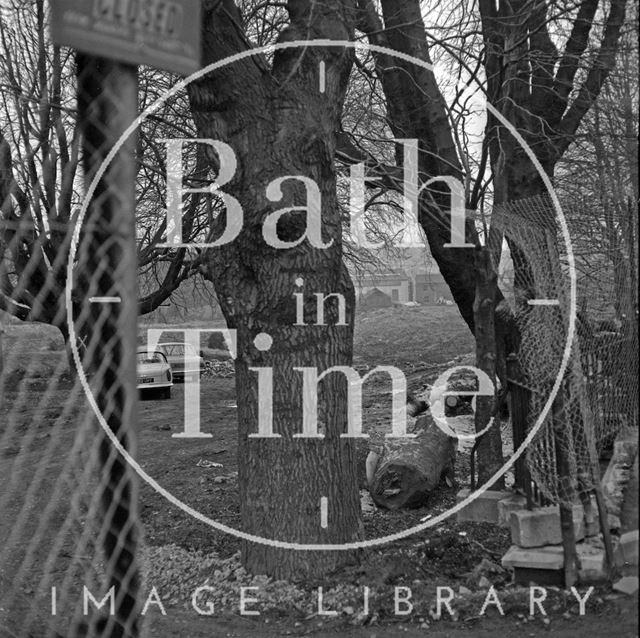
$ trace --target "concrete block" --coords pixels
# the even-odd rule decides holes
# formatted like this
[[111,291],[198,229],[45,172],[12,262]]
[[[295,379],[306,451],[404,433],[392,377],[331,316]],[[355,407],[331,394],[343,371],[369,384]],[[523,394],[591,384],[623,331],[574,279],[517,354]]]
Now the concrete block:
[[[498,523],[498,502],[511,496],[511,492],[487,490],[477,497],[458,512],[457,517],[458,521]],[[457,495],[457,503],[468,497],[470,493],[470,489],[461,489]]]
[[[551,584],[558,579],[558,571],[563,569],[564,563],[563,547],[559,545],[555,545],[533,548],[523,548],[513,545],[502,558],[503,567],[516,570],[517,581],[526,584],[531,581],[541,585]],[[601,581],[606,579],[605,562],[605,554],[602,548],[595,547],[587,543],[576,543],[576,549],[580,563],[580,567],[578,575],[579,580],[584,583]],[[525,581],[525,577],[529,579]]]
[[576,546],[578,556],[580,563],[580,568],[578,574],[578,578],[581,583],[589,583],[605,581],[608,578],[605,560],[606,556],[604,548],[594,546],[588,543],[578,543]]
[[613,589],[620,592],[632,596],[638,595],[637,594],[639,586],[639,580],[637,576],[625,576],[615,583],[613,585]]
[[513,571],[513,580],[516,585],[527,586],[533,584],[545,587],[556,587],[560,588],[564,586],[564,573],[562,569],[550,570],[516,567]]
[[502,558],[501,563],[504,568],[514,568],[518,567],[532,569],[557,570],[563,567],[564,561],[562,547],[556,546],[539,547],[531,549],[523,548],[513,544]]
[[511,512],[521,510],[526,508],[526,497],[519,494],[514,494],[509,497],[499,501],[497,506],[498,510],[498,525],[506,528],[510,527],[510,520]]
[[638,575],[639,553],[639,533],[637,529],[633,531],[622,534],[614,551],[614,558],[616,566],[620,568],[623,575]]
[[[518,546],[526,548],[560,544],[562,540],[559,506],[548,506],[531,510],[524,509],[511,512],[510,523],[512,542]],[[583,510],[581,505],[574,505],[573,510],[574,531],[577,542],[585,537],[583,515]]]

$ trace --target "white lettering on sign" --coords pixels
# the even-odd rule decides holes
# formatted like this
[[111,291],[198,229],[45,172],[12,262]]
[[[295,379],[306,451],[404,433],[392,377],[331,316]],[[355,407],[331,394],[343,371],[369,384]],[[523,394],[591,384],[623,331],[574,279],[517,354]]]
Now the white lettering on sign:
[[93,56],[102,57],[132,65],[145,65],[188,76],[201,68],[201,0],[51,0],[51,37],[54,44],[69,47]]
[[93,13],[94,18],[107,21],[123,27],[132,27],[136,30],[143,31],[167,37],[171,37],[180,32],[182,24],[182,8],[180,3],[166,0],[95,0]]

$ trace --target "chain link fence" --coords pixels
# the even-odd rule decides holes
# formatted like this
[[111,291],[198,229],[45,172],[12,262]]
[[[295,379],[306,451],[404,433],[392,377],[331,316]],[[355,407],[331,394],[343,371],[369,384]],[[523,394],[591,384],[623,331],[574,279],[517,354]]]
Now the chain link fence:
[[[136,115],[138,95],[135,68],[79,55],[76,66],[79,95],[76,114],[73,96],[60,96],[59,109],[46,115],[54,122],[33,152],[32,162],[41,161],[28,181],[23,181],[17,156],[27,151],[16,144],[23,119],[16,101],[11,128],[3,129],[3,177],[0,226],[0,277],[4,307],[27,322],[19,323],[5,313],[0,376],[0,510],[2,517],[0,524],[0,634],[12,636],[135,636],[139,634],[140,530],[137,509],[137,481],[122,452],[135,454],[137,281],[135,230],[135,135],[128,138],[109,163],[102,163]],[[54,170],[60,153],[70,153],[54,188],[39,171]],[[73,131],[65,113],[72,113],[79,126]]]
[[[137,477],[122,454],[136,454],[136,326],[138,309],[136,273],[147,273],[150,281],[162,277],[144,262],[167,230],[154,222],[157,206],[136,208],[136,176],[145,162],[133,134],[115,151],[120,135],[131,123],[140,105],[134,68],[80,56],[76,62],[69,52],[36,43],[37,56],[52,66],[45,79],[36,65],[30,69],[20,32],[4,25],[2,81],[8,87],[0,136],[0,322],[0,636],[137,636],[146,633],[139,590],[145,575],[141,563],[145,552],[137,507]],[[630,298],[615,308],[630,308],[633,312],[582,313],[556,402],[546,405],[563,363],[569,320],[566,267],[554,217],[544,199],[509,204],[492,219],[507,237],[516,267],[516,320],[521,336],[519,355],[525,383],[531,394],[528,431],[545,408],[548,414],[527,451],[527,463],[535,481],[549,499],[562,503],[574,497],[563,485],[558,453],[566,460],[577,489],[588,490],[594,486],[598,455],[624,426],[637,426],[638,382],[637,296],[631,285],[616,284],[616,294]],[[205,238],[216,213],[196,196],[189,200],[194,214],[185,216],[184,241]],[[135,245],[141,232],[134,221],[148,214],[148,249]],[[194,149],[189,160],[206,182],[206,158]],[[229,362],[210,364],[207,373],[230,377],[233,367]],[[616,273],[609,272],[598,285],[598,299],[604,298]],[[34,16],[25,9],[11,25],[29,25]],[[193,137],[189,121],[180,121],[179,137]],[[179,271],[187,279],[196,262]],[[152,170],[142,188],[153,188]],[[149,129],[146,134],[162,138],[161,130]],[[164,262],[185,254],[179,249]],[[530,304],[538,299],[554,304]]]
[[[201,253],[192,248],[158,246],[167,239],[166,203],[167,175],[165,138],[197,138],[185,91],[167,96],[177,79],[170,73],[146,67],[136,68],[53,46],[49,34],[50,9],[47,2],[0,1],[0,215],[0,564],[0,636],[134,636],[148,634],[149,615],[143,614],[149,563],[138,507],[138,477],[123,455],[137,458],[137,404],[136,351],[147,341],[137,336],[138,314],[147,315],[160,307],[188,280],[187,298],[192,301],[197,290],[207,302],[212,292],[197,276]],[[219,211],[212,198],[197,192],[184,197],[182,236],[185,243],[205,240]],[[203,145],[187,145],[181,155],[185,187],[205,189],[213,180]],[[202,376],[228,378],[235,374],[231,360],[206,361]],[[121,136],[136,122],[137,114],[154,103],[155,111],[132,134]]]
[[[619,431],[638,425],[638,373],[637,298],[630,278],[626,285],[617,285],[617,292],[624,299],[613,299],[614,263],[602,263],[602,277],[597,284],[582,277],[578,262],[572,267],[570,260],[590,259],[582,250],[577,257],[580,238],[571,237],[574,251],[570,256],[552,204],[547,198],[533,198],[510,203],[494,213],[492,222],[508,242],[514,266],[514,307],[520,342],[518,352],[519,378],[514,380],[527,394],[527,412],[524,425],[526,434],[542,421],[527,450],[526,466],[544,501],[569,504],[598,485],[600,479],[599,460],[604,450],[611,447]],[[578,292],[603,300],[607,293],[603,286],[608,286],[610,305],[608,312],[615,317],[615,307],[634,310],[607,321],[580,308]],[[571,349],[567,348],[570,325],[570,267],[576,272],[575,330]],[[565,212],[570,234],[572,216],[579,213],[568,208]],[[557,391],[555,399],[551,399],[555,387]]]

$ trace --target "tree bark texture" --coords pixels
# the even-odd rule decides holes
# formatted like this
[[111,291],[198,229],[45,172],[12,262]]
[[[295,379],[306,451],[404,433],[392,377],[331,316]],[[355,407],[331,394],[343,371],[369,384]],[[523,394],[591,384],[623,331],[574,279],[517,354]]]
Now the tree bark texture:
[[[476,367],[485,373],[496,388],[496,349],[495,326],[495,301],[497,286],[497,274],[492,263],[491,251],[487,248],[477,248],[475,255],[476,285],[476,296],[474,304],[474,316],[476,343]],[[494,409],[497,399],[497,390],[492,397],[476,396],[475,423],[476,433],[485,429],[493,415],[495,420],[492,426],[479,440],[476,448],[478,473],[477,484],[482,485],[502,467],[503,461],[502,443],[500,433],[500,416],[498,411]],[[504,477],[500,477],[495,485],[495,490],[504,487]]]
[[[277,51],[270,72],[262,58],[253,56],[218,70],[190,88],[191,109],[201,136],[225,141],[233,147],[238,163],[234,179],[223,189],[237,198],[244,212],[243,228],[235,241],[210,250],[208,266],[228,327],[237,331],[236,383],[239,429],[239,476],[242,530],[265,538],[302,544],[354,542],[362,538],[354,442],[339,435],[347,430],[347,380],[335,372],[319,384],[318,416],[324,439],[293,438],[302,428],[302,375],[295,367],[316,367],[319,373],[332,366],[352,364],[354,289],[342,261],[341,228],[334,169],[335,138],[352,60],[350,51],[311,48]],[[282,185],[283,200],[275,204],[266,197],[267,184],[286,175],[311,177],[320,187],[323,242],[333,244],[325,249],[315,248],[306,240],[294,247],[280,250],[267,244],[262,234],[264,220],[276,209],[306,205],[306,194],[299,181],[291,180]],[[287,549],[243,541],[242,562],[251,572],[291,578],[314,577],[349,560],[348,552],[316,552]],[[311,11],[305,2],[289,2],[291,24],[280,40],[325,37],[350,39],[352,19],[348,2],[328,1]],[[204,31],[205,64],[247,48],[239,32],[232,2],[222,2],[224,10],[205,12]],[[250,438],[258,431],[259,413],[258,374],[249,368],[273,369],[273,431],[281,438]],[[279,239],[294,242],[305,233],[306,213],[285,214],[277,225]],[[339,307],[334,298],[326,303],[324,325],[316,325],[316,293],[339,293],[346,299],[347,325],[338,325]],[[265,332],[274,339],[270,351],[259,351],[254,345],[255,336]],[[305,326],[297,324],[295,292],[304,292]],[[326,90],[322,96],[318,89],[319,61],[326,61]],[[328,526],[321,527],[320,502],[324,496],[328,503]],[[215,155],[210,158],[212,169],[217,170]]]

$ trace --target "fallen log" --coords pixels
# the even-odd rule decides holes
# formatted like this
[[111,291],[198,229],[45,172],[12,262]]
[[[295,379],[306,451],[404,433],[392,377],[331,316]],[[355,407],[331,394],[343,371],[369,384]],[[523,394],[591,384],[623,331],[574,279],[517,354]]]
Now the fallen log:
[[418,507],[424,504],[430,495],[437,487],[443,477],[453,484],[456,444],[456,440],[446,434],[435,424],[430,416],[426,415],[417,419],[414,429],[417,436],[411,439],[386,439],[381,447],[375,469],[369,482],[369,490],[374,501],[378,506],[393,510],[404,508]]

